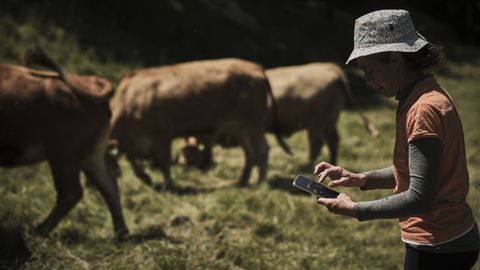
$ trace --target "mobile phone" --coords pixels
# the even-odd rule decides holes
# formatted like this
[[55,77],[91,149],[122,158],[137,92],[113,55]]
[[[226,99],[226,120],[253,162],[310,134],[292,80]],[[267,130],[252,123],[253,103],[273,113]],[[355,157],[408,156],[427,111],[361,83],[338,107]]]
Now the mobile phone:
[[308,178],[302,175],[297,175],[293,182],[293,186],[294,186],[318,197],[327,198],[336,198],[339,194],[340,193],[323,185],[319,183],[315,182]]

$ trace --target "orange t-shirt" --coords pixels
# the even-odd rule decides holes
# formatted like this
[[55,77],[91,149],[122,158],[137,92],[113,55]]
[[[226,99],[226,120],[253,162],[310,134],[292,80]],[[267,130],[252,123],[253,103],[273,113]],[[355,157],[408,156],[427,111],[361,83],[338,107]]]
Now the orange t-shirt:
[[408,143],[417,139],[426,138],[437,138],[442,141],[438,184],[435,203],[432,210],[426,214],[399,219],[403,241],[418,244],[437,245],[452,240],[466,232],[475,222],[470,208],[466,201],[466,197],[469,189],[469,179],[467,167],[463,129],[457,112],[449,96],[437,82],[433,76],[428,76],[427,78],[419,82],[413,89],[402,105],[397,109],[396,122],[396,137],[393,160],[396,183],[395,194],[408,190],[409,182]]

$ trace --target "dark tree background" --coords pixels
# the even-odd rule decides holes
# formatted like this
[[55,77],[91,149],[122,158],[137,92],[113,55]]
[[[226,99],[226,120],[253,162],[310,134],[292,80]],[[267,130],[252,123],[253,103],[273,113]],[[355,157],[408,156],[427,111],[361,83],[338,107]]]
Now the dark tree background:
[[355,18],[374,10],[388,8],[401,8],[409,10],[418,30],[431,41],[447,44],[460,42],[474,45],[480,42],[479,1],[438,1],[434,0],[416,1],[364,1],[278,0],[274,1],[262,0],[141,0],[129,1],[107,0],[64,1],[58,0],[3,0],[0,10],[0,16],[8,15],[20,23],[32,16],[53,24],[60,26],[76,36],[84,47],[95,47],[101,57],[110,57],[118,61],[138,61],[146,66],[153,66],[200,59],[227,57],[240,57],[258,62],[267,67],[298,64],[314,61],[334,61],[342,64],[348,56],[353,46],[353,28]]

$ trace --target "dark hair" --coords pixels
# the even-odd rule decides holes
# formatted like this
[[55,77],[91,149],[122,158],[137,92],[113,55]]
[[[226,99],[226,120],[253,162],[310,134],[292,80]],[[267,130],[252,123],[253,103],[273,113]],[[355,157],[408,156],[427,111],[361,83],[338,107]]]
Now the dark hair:
[[420,69],[432,68],[440,64],[444,59],[444,51],[442,45],[429,43],[423,47],[423,48],[416,52],[403,53],[409,63],[416,67]]
[[[432,68],[442,63],[444,59],[444,53],[443,46],[436,44],[428,43],[422,48],[416,52],[402,52],[402,54],[411,65],[415,68],[423,70],[428,68]],[[383,52],[371,55],[372,59],[373,59],[382,63],[388,63],[390,60],[390,52]]]

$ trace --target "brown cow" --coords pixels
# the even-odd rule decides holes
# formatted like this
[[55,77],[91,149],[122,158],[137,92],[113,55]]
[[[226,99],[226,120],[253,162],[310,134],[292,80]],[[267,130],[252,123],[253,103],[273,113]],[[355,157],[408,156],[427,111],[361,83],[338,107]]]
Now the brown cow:
[[[276,116],[278,123],[277,129],[283,136],[289,136],[302,129],[306,129],[309,143],[309,162],[313,163],[319,154],[324,141],[328,143],[331,164],[335,164],[337,160],[339,137],[337,129],[337,122],[346,97],[350,98],[353,104],[357,106],[349,88],[347,79],[341,68],[333,63],[311,63],[303,65],[274,68],[266,71],[276,102]],[[206,155],[211,152],[207,144],[202,152],[191,143],[182,149],[183,158],[188,166],[192,166],[211,163],[211,155]],[[375,127],[363,114],[359,112],[365,126],[374,137],[379,133]],[[271,106],[270,105],[267,120],[267,131],[273,132],[273,122]]]
[[174,138],[192,135],[200,137],[209,144],[217,143],[229,147],[232,141],[239,142],[245,153],[246,160],[240,180],[240,185],[247,185],[253,165],[259,166],[259,182],[263,181],[267,176],[268,145],[263,133],[267,110],[267,95],[272,93],[262,67],[254,63],[238,59],[222,59],[197,61],[141,70],[135,72],[124,77],[111,101],[112,116],[112,137],[118,141],[120,153],[125,153],[137,176],[149,185],[153,184],[150,176],[146,174],[142,166],[142,159],[148,159],[163,172],[166,188],[171,188],[172,183],[170,174],[171,158],[171,142]]
[[[345,98],[349,98],[354,105],[358,107],[349,89],[348,80],[340,67],[333,63],[312,63],[303,65],[275,68],[265,71],[270,82],[275,97],[277,101],[279,129],[282,135],[289,136],[298,131],[306,128],[309,144],[309,162],[313,163],[319,154],[325,140],[329,149],[331,163],[336,165],[339,139],[337,128],[337,121],[344,104]],[[358,112],[367,130],[374,136],[378,136],[378,131],[375,127],[362,113]],[[273,131],[271,123],[267,131]]]
[[83,192],[80,182],[80,171],[84,172],[101,193],[108,206],[112,216],[115,234],[121,238],[128,233],[121,209],[117,185],[115,179],[109,175],[104,162],[104,154],[109,132],[110,111],[108,105],[108,96],[111,91],[111,83],[105,79],[94,76],[80,76],[66,73],[40,50],[28,50],[25,56],[26,62],[47,67],[55,71],[38,71],[19,66],[9,65],[0,65],[0,167],[14,167],[28,165],[46,160],[50,166],[57,194],[56,203],[50,214],[36,229],[42,236],[47,236],[74,205],[82,198]]

